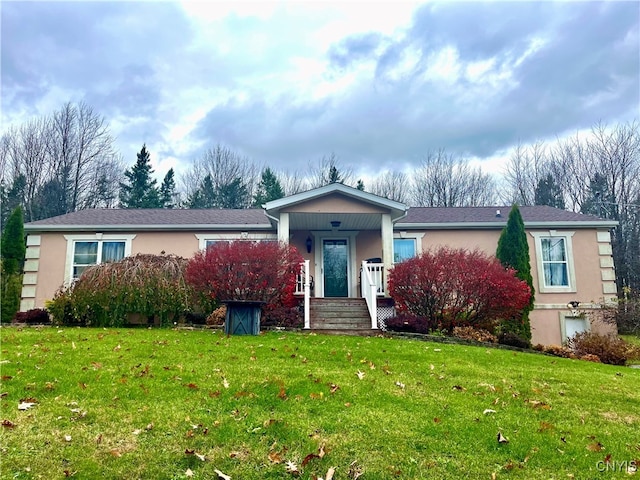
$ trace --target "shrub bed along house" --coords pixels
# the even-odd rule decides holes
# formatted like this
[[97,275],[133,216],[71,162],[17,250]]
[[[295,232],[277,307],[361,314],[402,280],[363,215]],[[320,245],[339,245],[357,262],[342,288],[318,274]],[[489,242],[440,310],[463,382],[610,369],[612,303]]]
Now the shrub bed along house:
[[475,327],[492,332],[500,320],[516,318],[529,301],[530,290],[526,282],[518,279],[512,269],[504,268],[495,257],[491,257],[477,250],[473,251],[443,247],[436,250],[428,251],[394,266],[389,275],[389,291],[400,314],[397,320],[391,319],[387,324],[390,329],[399,328],[425,333],[435,329],[444,330],[451,335],[456,327]]
[[178,320],[187,312],[199,308],[196,297],[184,278],[184,272],[187,262],[184,258],[172,255],[160,255],[140,254],[115,262],[101,264],[87,268],[80,277],[69,286],[61,288],[47,305],[47,309],[52,316],[55,323],[66,325],[115,327],[126,325],[136,318],[156,324],[169,325]]
[[263,302],[264,325],[285,326],[300,326],[301,322],[294,295],[296,278],[302,259],[295,247],[277,242],[232,241],[234,242],[217,242],[206,249],[195,254],[186,267],[185,278],[196,292],[218,303],[229,301]]

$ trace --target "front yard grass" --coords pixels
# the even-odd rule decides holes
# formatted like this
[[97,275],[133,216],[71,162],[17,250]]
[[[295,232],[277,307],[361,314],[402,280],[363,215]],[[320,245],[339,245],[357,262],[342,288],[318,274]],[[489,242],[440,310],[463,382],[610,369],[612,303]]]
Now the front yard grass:
[[[599,478],[628,477],[627,468],[640,461],[640,370],[503,350],[376,337],[371,338],[272,332],[253,337],[225,337],[221,332],[157,329],[1,328],[1,478],[218,478],[216,470],[235,479],[294,478],[326,478],[329,468],[335,467],[334,479],[439,478]],[[497,442],[499,432],[508,442]],[[290,473],[294,463],[299,473]]]

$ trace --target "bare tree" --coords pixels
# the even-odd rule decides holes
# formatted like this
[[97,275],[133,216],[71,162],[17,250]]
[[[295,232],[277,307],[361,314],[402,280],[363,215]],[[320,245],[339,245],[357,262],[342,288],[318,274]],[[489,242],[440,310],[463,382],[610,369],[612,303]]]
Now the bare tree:
[[325,155],[318,160],[317,164],[309,163],[309,168],[310,174],[308,180],[309,188],[316,188],[333,183],[341,183],[347,185],[352,185],[353,179],[353,169],[340,165],[339,159],[333,151],[330,155]]
[[368,190],[373,194],[403,203],[407,203],[409,198],[409,189],[407,188],[410,183],[406,173],[393,171],[391,172],[384,172],[379,175],[371,182],[371,186]]
[[234,199],[233,204],[245,207],[250,206],[260,177],[261,169],[246,157],[240,155],[228,148],[219,144],[206,150],[192,165],[190,169],[181,176],[181,183],[187,198],[191,197],[201,188],[204,178],[210,175],[214,190],[220,194],[226,192],[233,186],[234,195],[240,194],[243,198]]
[[413,181],[413,193],[412,198],[414,206],[441,206],[445,207],[466,206],[481,206],[495,203],[495,180],[488,174],[483,173],[480,167],[472,168],[467,161],[458,161],[451,155],[441,150],[429,152],[416,172]]
[[502,201],[507,204],[516,203],[520,205],[535,205],[535,190],[541,179],[549,173],[546,146],[543,142],[540,141],[528,146],[525,146],[519,142],[514,149],[506,166],[503,175],[508,188],[502,197]]
[[285,197],[308,190],[310,187],[308,181],[300,171],[297,170],[292,172],[286,171],[278,172],[277,175],[279,181],[285,193]]

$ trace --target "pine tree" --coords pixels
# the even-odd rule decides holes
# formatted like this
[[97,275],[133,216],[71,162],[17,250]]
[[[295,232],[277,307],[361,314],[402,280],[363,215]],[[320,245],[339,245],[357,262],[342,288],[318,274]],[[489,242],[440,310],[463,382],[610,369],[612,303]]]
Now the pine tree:
[[607,177],[597,171],[590,179],[587,195],[581,206],[581,213],[595,215],[604,218],[617,219],[616,200],[609,187]]
[[207,175],[202,182],[200,186],[187,200],[187,208],[196,209],[206,209],[215,208],[217,196],[211,175]]
[[240,177],[236,177],[231,182],[221,186],[218,192],[217,205],[220,208],[236,209],[247,208],[247,188]]
[[120,206],[123,208],[161,208],[162,206],[156,180],[151,177],[153,170],[151,166],[149,153],[146,149],[146,145],[143,145],[142,149],[137,155],[137,159],[136,163],[130,170],[126,170],[125,173],[128,183],[120,183]]
[[535,190],[535,205],[544,205],[554,207],[554,208],[565,209],[565,204],[562,191],[560,187],[556,182],[554,178],[551,174],[548,174],[539,180]]
[[502,232],[499,239],[496,255],[504,267],[513,268],[516,272],[516,276],[528,284],[531,291],[531,295],[529,306],[523,311],[521,319],[507,319],[502,325],[503,331],[514,333],[526,340],[531,341],[531,331],[529,317],[529,312],[533,309],[534,301],[534,291],[530,260],[529,249],[523,220],[521,214],[517,205],[513,205],[509,215],[507,223]]
[[328,183],[342,183],[343,179],[340,173],[335,165],[331,165],[329,170],[328,173]]
[[364,191],[365,190],[365,186],[363,181],[360,178],[357,182],[356,189],[360,191]]
[[176,188],[174,176],[174,171],[171,167],[165,176],[161,185],[159,194],[160,198],[161,207],[163,208],[170,209],[175,207],[174,196],[175,198],[175,188]]
[[277,177],[268,166],[262,173],[260,181],[254,199],[253,204],[255,207],[259,207],[265,203],[285,197],[284,196],[284,191]]
[[19,308],[22,282],[22,269],[26,251],[26,247],[24,235],[24,222],[22,209],[19,205],[9,217],[1,238],[1,246],[2,272],[0,286],[1,305],[0,320],[4,323],[12,320]]

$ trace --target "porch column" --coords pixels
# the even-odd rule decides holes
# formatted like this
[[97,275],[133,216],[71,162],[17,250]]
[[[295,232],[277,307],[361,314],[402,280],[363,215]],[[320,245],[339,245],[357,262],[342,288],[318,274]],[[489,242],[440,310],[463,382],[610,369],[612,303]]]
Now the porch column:
[[386,283],[388,278],[387,274],[393,265],[393,226],[390,214],[382,214],[381,223],[382,251],[382,259],[384,266],[383,280],[384,282],[384,290],[385,296],[388,296],[388,291]]
[[278,225],[278,240],[288,245],[289,241],[290,230],[289,225],[289,213],[280,213]]

